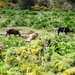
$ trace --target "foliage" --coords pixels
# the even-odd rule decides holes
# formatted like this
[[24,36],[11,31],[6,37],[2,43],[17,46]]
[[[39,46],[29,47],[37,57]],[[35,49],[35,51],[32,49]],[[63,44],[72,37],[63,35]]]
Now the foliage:
[[49,11],[50,9],[48,7],[36,5],[31,7],[32,9],[33,10],[38,11],[42,10],[45,11]]
[[69,0],[67,1],[75,2],[75,0]]
[[[31,42],[24,42],[23,39],[20,39],[20,40],[16,37],[10,37],[10,39],[6,39],[3,37],[1,37],[0,42],[1,42],[5,45],[3,46],[7,46],[5,53],[5,57],[3,59],[5,63],[6,64],[2,64],[4,65],[2,66],[5,71],[8,75],[18,74],[23,75],[23,74],[32,75],[30,74],[35,75],[45,75],[43,74],[49,75],[49,73],[53,75],[57,74],[61,74],[62,75],[64,72],[65,74],[67,69],[75,66],[75,51],[74,53],[75,47],[74,48],[75,43],[73,37],[72,39],[73,35],[69,34],[70,35],[62,35],[64,36],[60,35],[59,36],[55,35],[54,37],[51,37],[50,33],[47,32],[43,34],[41,39],[32,40]],[[11,45],[12,43],[12,47]],[[3,67],[4,66],[6,67]]]
[[4,27],[8,27],[6,26],[12,21],[9,19],[7,20],[3,23],[0,24],[0,28]]
[[[9,2],[6,7],[8,9],[20,9],[19,5],[11,2],[12,3]],[[14,0],[14,1],[15,1],[16,0]]]
[[75,73],[75,67],[68,69],[64,72],[64,75],[74,75]]
[[[74,70],[73,68],[75,65],[75,40],[74,36],[75,28],[74,23],[75,25],[74,19],[75,21],[75,16],[74,18],[75,13],[74,13],[75,11],[68,11],[68,12],[60,10],[56,9],[58,10],[43,11],[38,12],[40,11],[21,10],[14,10],[0,9],[0,23],[1,27],[14,26],[15,26],[16,29],[16,26],[27,26],[45,30],[46,28],[46,31],[41,34],[39,32],[39,35],[37,39],[29,42],[25,41],[25,39],[20,38],[12,36],[8,37],[2,37],[4,36],[0,35],[0,43],[4,44],[0,50],[0,56],[2,60],[1,59],[0,66],[0,72],[4,71],[2,72],[8,73],[8,75],[51,75],[61,75],[69,73],[70,75],[74,74]],[[60,33],[60,34],[58,37],[56,30],[57,32],[57,28],[61,26],[69,27],[70,28],[72,32],[65,35],[64,33]],[[31,31],[27,33],[30,34],[34,31],[32,31],[30,30]]]
[[4,63],[3,61],[0,61],[0,73],[2,73],[2,75],[5,75],[3,74],[7,75],[5,68]]
[[39,6],[42,6],[49,7],[49,0],[39,0],[38,3]]
[[[21,72],[23,74],[27,74],[27,75],[35,73],[33,74],[36,75],[36,73],[39,75],[44,75],[42,74],[46,71],[45,70],[42,66],[38,66],[41,64],[40,61],[41,63],[40,56],[41,58],[40,54],[42,47],[42,41],[41,40],[37,40],[35,41],[31,41],[29,45],[27,46],[28,45],[19,48],[15,48],[15,47],[9,49],[6,54],[5,61],[6,69],[9,69],[11,72],[12,74],[11,68],[14,67],[14,68],[17,67],[19,72]],[[15,73],[14,71],[13,75]],[[40,60],[37,60],[38,59]]]
[[6,6],[2,1],[0,4],[0,8],[6,8]]
[[32,5],[33,7],[34,3],[34,0],[20,0],[20,3],[19,4],[21,9],[30,9]]
[[0,62],[2,60],[4,55],[4,51],[2,47],[0,45]]
[[20,39],[20,42],[19,39],[17,37],[11,36],[10,39],[8,39],[4,37],[0,37],[0,42],[1,42],[7,47],[18,46],[22,46],[26,44],[26,41],[25,43],[23,39]]
[[19,1],[17,0],[8,0],[8,2],[18,3],[17,2]]
[[[10,25],[11,26],[23,26],[32,27],[38,29],[43,29],[41,28],[47,29],[51,31],[54,31],[52,30],[54,27],[57,28],[61,26],[64,27],[62,26],[69,27],[74,34],[75,32],[75,28],[74,24],[75,26],[74,18],[75,20],[74,16],[74,14],[75,16],[74,11],[72,11],[66,12],[65,10],[65,12],[59,9],[55,10],[45,11],[47,12],[43,11],[38,12],[40,11],[35,11],[31,10],[33,11],[27,10],[12,10],[8,9],[10,10],[4,9],[0,9],[0,12],[1,16],[0,20],[3,19],[5,20],[1,22],[0,23],[0,27],[6,27]],[[10,20],[9,22],[5,22],[9,20]]]

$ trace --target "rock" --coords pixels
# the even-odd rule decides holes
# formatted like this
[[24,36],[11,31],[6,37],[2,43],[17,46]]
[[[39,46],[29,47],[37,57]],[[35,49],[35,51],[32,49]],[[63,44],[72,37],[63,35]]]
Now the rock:
[[73,7],[74,6],[66,2],[64,2],[62,6],[62,8],[64,8],[68,10],[72,10]]

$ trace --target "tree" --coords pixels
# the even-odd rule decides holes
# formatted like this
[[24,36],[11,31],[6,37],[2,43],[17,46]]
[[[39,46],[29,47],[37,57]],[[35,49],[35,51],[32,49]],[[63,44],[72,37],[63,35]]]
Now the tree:
[[67,1],[75,2],[75,0],[69,0]]
[[34,6],[34,2],[35,4],[34,0],[20,0],[19,5],[21,9],[31,9],[31,6]]
[[8,2],[18,3],[17,2],[19,1],[17,0],[8,0]]

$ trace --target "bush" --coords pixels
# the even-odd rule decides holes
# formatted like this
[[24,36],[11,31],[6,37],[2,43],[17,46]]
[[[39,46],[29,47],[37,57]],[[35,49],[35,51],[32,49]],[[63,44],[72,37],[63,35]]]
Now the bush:
[[52,24],[54,27],[58,27],[63,24],[62,23],[62,22],[57,21],[53,21]]
[[64,70],[64,75],[75,75],[75,67],[71,67],[73,68],[67,69],[65,72]]
[[2,74],[7,75],[7,73],[5,69],[4,62],[2,61],[0,61],[0,72],[2,75],[4,75]]
[[0,2],[0,8],[6,8],[6,5],[2,2]]
[[21,9],[31,9],[31,5],[32,7],[34,4],[34,0],[29,1],[31,0],[20,0],[19,5]]
[[0,46],[0,61],[3,60],[4,52],[3,48]]
[[11,21],[12,20],[8,19],[3,23],[1,23],[0,27],[2,28],[3,27],[7,27],[8,25]]
[[[36,74],[40,75],[44,75],[42,74],[45,73],[45,69],[42,67],[40,62],[42,61],[40,59],[42,55],[40,57],[41,52],[40,54],[42,47],[42,41],[40,40],[34,40],[32,41],[31,41],[29,45],[23,46],[19,48],[13,47],[9,48],[6,54],[5,59],[5,64],[7,71],[8,69],[10,70],[7,73],[9,74],[9,72],[10,71],[12,75],[12,73],[15,74],[15,72],[12,72],[11,68],[12,70],[12,66],[13,68],[17,68],[16,71],[17,72],[19,73],[20,72],[23,74],[28,74],[26,75],[33,74],[38,75]],[[18,68],[18,72],[17,70]]]
[[40,6],[38,5],[33,6],[31,7],[32,9],[37,11],[40,10]]
[[45,11],[49,11],[50,9],[44,6],[43,6],[36,5],[31,7],[32,9],[33,10],[38,11],[42,10]]
[[33,15],[37,15],[39,14],[35,11],[33,11],[29,14]]
[[9,9],[20,9],[18,5],[19,4],[9,3],[7,5],[8,10]]
[[1,42],[6,46],[8,47],[6,48],[11,47],[15,47],[13,46],[17,47],[15,46],[21,46],[26,44],[26,41],[25,43],[23,39],[19,40],[17,37],[11,36],[10,39],[6,39],[5,37],[1,37],[0,39],[0,43]]
[[6,12],[6,16],[7,15],[10,17],[15,15],[16,14],[15,11],[11,10],[7,10]]
[[27,26],[27,22],[23,20],[19,21],[21,20],[16,20],[15,23],[14,27],[15,26]]
[[[59,73],[63,75],[63,73],[65,70],[66,72],[64,73],[68,73],[67,72],[66,70],[69,68],[72,67],[74,67],[74,65],[72,66],[72,65],[74,61],[74,57],[75,53],[70,53],[63,56],[60,56],[62,55],[55,53],[57,52],[54,52],[51,57],[51,60],[48,64],[47,62],[47,66],[48,72],[52,72],[54,75],[57,74],[59,75]],[[67,71],[69,72],[71,70]],[[64,74],[65,75],[67,74],[65,74]]]

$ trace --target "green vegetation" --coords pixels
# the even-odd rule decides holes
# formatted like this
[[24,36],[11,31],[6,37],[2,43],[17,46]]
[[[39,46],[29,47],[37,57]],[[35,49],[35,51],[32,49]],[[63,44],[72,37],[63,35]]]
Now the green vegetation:
[[[61,9],[62,10],[57,9],[48,11],[40,11],[20,10],[0,9],[0,32],[1,30],[1,29],[9,27],[14,27],[14,25],[16,29],[17,27],[21,28],[19,29],[20,31],[22,26],[23,28],[23,32],[26,33],[26,29],[25,31],[24,27],[28,27],[33,28],[37,30],[40,30],[41,32],[37,38],[36,39],[29,42],[25,41],[25,39],[20,37],[11,36],[11,38],[0,35],[0,74],[5,75],[74,75],[75,73],[75,35],[74,37],[75,29],[75,11],[65,11]],[[61,26],[66,26],[70,28],[72,32],[65,35],[62,32],[58,37],[56,29]],[[27,34],[35,32],[32,28]]]
[[[12,37],[10,39],[6,39],[2,37],[0,41],[1,41],[3,45],[1,46],[5,49],[3,50],[4,54],[2,55],[1,56],[2,62],[0,62],[0,72],[7,73],[7,75],[19,74],[20,75],[46,75],[50,74],[54,75],[58,74],[63,75],[67,75],[69,72],[69,75],[74,74],[74,69],[71,68],[74,68],[75,64],[75,51],[74,53],[75,47],[74,48],[75,43],[75,39],[72,38],[73,35],[72,34],[66,35],[67,36],[61,34],[60,36],[55,35],[54,37],[50,37],[52,36],[48,33],[45,33],[44,35],[43,33],[42,40],[37,39],[39,38],[39,37],[35,40],[34,40],[30,42],[26,42],[22,41],[23,39],[22,40],[18,40],[18,38]],[[2,52],[2,49],[0,49],[1,52],[0,53]]]
[[[75,32],[75,25],[74,27],[75,23],[75,20],[74,22],[75,18],[75,16],[74,18],[75,14],[74,11],[69,11],[67,12],[59,9],[47,11],[46,12],[44,11],[37,11],[23,10],[14,10],[0,9],[0,21],[1,19],[0,24],[0,28],[5,27],[12,26],[16,26],[14,27],[19,26],[23,26],[32,27],[38,29],[42,29],[42,28],[46,29],[50,29],[50,31],[53,31],[51,29],[53,29],[55,27],[56,28],[60,26],[66,26],[70,28],[72,32]],[[3,19],[5,20],[2,20]]]

